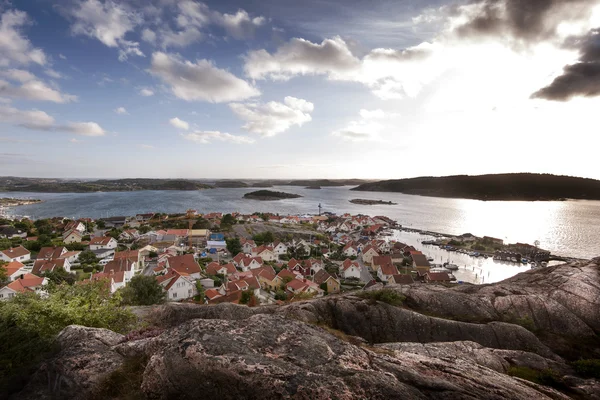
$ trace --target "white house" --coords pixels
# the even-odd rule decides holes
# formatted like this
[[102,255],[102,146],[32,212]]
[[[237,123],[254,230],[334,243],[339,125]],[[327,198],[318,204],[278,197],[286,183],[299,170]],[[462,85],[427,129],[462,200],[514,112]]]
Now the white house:
[[238,267],[244,272],[249,270],[259,268],[263,266],[262,259],[259,257],[247,257],[249,258],[245,258],[240,261]]
[[358,255],[358,251],[357,247],[351,244],[347,244],[343,249],[342,254],[347,257],[355,257]]
[[396,267],[392,264],[385,264],[380,266],[380,267],[377,271],[377,275],[381,281],[386,282],[394,275],[400,274]]
[[170,270],[167,274],[157,277],[158,282],[162,285],[167,293],[167,299],[170,301],[177,301],[194,297],[197,293],[195,282],[187,274],[178,272],[174,270]]
[[380,255],[378,251],[372,246],[371,247],[370,245],[365,247],[363,252],[362,254],[362,258],[364,262],[370,264],[372,260],[372,257]]
[[104,266],[103,273],[108,274],[117,274],[121,272],[124,274],[123,279],[123,284],[125,285],[129,283],[135,274],[136,264],[133,260],[130,260],[126,258],[123,258],[110,261]]
[[77,230],[73,229],[69,231],[66,231],[63,235],[63,242],[67,244],[76,243],[81,243],[83,237],[82,233]]
[[116,272],[111,271],[108,273],[102,272],[93,274],[91,278],[92,281],[99,281],[105,279],[110,283],[110,292],[112,293],[116,292],[119,288],[125,287],[128,282],[126,279],[126,275],[124,271]]
[[361,275],[361,271],[359,263],[355,261],[349,260],[351,259],[347,259],[342,263],[341,274],[344,279],[353,278],[355,278],[360,279]]
[[12,281],[16,279],[22,275],[26,274],[28,271],[25,267],[25,265],[18,261],[13,261],[8,264],[3,266],[3,267],[6,272],[6,276]]
[[45,293],[44,287],[48,282],[47,278],[41,278],[32,274],[26,274],[21,278],[13,281],[7,285],[0,289],[0,300],[4,301],[9,300],[15,296],[19,293],[34,292],[41,294]]
[[273,245],[272,250],[274,253],[274,254],[278,256],[287,254],[288,248],[286,244],[282,242],[275,242]]
[[85,231],[86,231],[86,227],[85,226],[82,222],[78,221],[71,221],[65,226],[64,231],[67,232],[73,230],[77,230],[82,236]]
[[71,272],[71,265],[69,261],[64,258],[59,259],[47,260],[36,260],[33,266],[32,273],[37,275],[46,272],[50,272],[54,271],[59,268],[63,269],[67,272]]
[[30,260],[31,253],[26,249],[22,246],[18,246],[10,249],[0,251],[0,260],[9,262],[16,261],[22,262]]
[[274,261],[278,259],[277,255],[273,252],[272,248],[265,246],[261,246],[252,250],[252,253],[253,257],[258,257],[262,258],[263,261]]
[[241,241],[243,254],[244,253],[247,254],[251,254],[253,249],[257,247],[256,243],[252,240],[250,240],[242,239]]
[[118,244],[116,240],[109,236],[99,236],[91,239],[89,246],[91,251],[98,250],[109,250],[116,249]]
[[70,264],[76,263],[78,260],[81,253],[81,251],[70,251],[63,253],[60,257],[60,258],[64,258],[68,260]]

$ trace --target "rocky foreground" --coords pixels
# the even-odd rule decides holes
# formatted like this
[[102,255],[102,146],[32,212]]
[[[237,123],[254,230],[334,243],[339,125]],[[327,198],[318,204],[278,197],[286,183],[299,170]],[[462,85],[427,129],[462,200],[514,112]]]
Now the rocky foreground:
[[[578,376],[571,362],[581,358],[600,358],[600,274],[596,259],[593,263],[565,265],[530,271],[496,284],[476,286],[469,285],[448,287],[427,285],[396,286],[392,289],[406,297],[401,307],[353,295],[345,295],[295,303],[289,305],[251,308],[229,304],[202,306],[174,304],[152,309],[138,310],[153,328],[124,337],[108,330],[68,326],[57,338],[60,350],[54,358],[43,364],[17,399],[40,398],[138,398],[161,399],[181,398],[232,399],[538,399],[600,399],[600,383],[594,379]],[[509,375],[518,368],[542,373],[546,378],[540,384]]]

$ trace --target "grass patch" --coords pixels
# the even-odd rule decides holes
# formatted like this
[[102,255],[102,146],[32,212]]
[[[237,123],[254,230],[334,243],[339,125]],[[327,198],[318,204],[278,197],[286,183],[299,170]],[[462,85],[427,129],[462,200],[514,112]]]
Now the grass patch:
[[140,356],[126,359],[121,367],[110,374],[100,383],[96,392],[91,398],[93,400],[107,399],[138,400],[145,399],[145,395],[141,392],[141,386],[143,378],[143,373],[148,361],[145,356]]
[[406,298],[405,296],[393,290],[389,289],[380,289],[382,290],[370,291],[365,291],[357,294],[358,297],[369,300],[374,304],[376,301],[380,301],[389,304],[393,306],[401,306]]
[[551,369],[537,370],[523,366],[511,366],[507,371],[508,375],[520,378],[538,384],[564,390],[568,389],[557,372]]
[[584,359],[573,362],[572,364],[576,372],[580,375],[587,378],[593,378],[600,379],[600,359]]

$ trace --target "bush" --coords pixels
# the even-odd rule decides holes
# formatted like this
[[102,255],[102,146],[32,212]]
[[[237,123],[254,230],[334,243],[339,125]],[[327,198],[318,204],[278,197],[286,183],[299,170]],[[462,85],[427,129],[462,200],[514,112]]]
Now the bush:
[[135,275],[131,280],[127,286],[121,290],[123,304],[130,305],[136,305],[140,306],[145,305],[162,304],[166,299],[166,293],[158,282],[154,276]]
[[573,366],[576,372],[580,375],[585,377],[592,378],[600,379],[600,359],[584,359],[573,362]]
[[382,290],[370,291],[364,291],[360,293],[357,293],[357,296],[366,299],[371,300],[374,304],[374,302],[379,301],[389,304],[393,306],[400,306],[406,298],[401,294],[393,290],[389,289],[380,289]]
[[507,371],[508,375],[513,376],[539,384],[560,389],[565,389],[566,386],[556,371],[549,368],[540,371],[524,366],[510,366]]
[[86,273],[90,273],[94,271],[94,267],[92,266],[87,266],[83,267],[83,272]]

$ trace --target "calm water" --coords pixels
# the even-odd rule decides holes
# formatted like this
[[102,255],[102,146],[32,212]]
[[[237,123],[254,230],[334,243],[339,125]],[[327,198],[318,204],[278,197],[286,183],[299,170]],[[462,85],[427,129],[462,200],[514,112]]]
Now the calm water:
[[[486,235],[501,238],[506,241],[532,243],[536,240],[540,240],[540,246],[560,255],[587,258],[600,256],[600,201],[536,202],[507,202],[497,201],[485,202],[474,200],[425,197],[391,193],[359,192],[349,191],[349,187],[325,188],[318,190],[282,186],[274,189],[305,196],[301,198],[267,202],[242,199],[243,194],[257,189],[252,188],[234,189],[216,189],[197,191],[150,191],[73,194],[17,193],[0,193],[0,197],[26,197],[43,199],[43,203],[11,209],[11,213],[38,218],[57,216],[94,218],[121,215],[132,215],[142,212],[185,212],[189,207],[202,212],[234,212],[250,213],[254,211],[299,214],[307,213],[316,214],[320,202],[324,211],[339,213],[347,212],[389,216],[404,226],[451,234],[471,233],[480,236]],[[352,198],[379,199],[399,203],[395,205],[362,206],[349,203]]]

